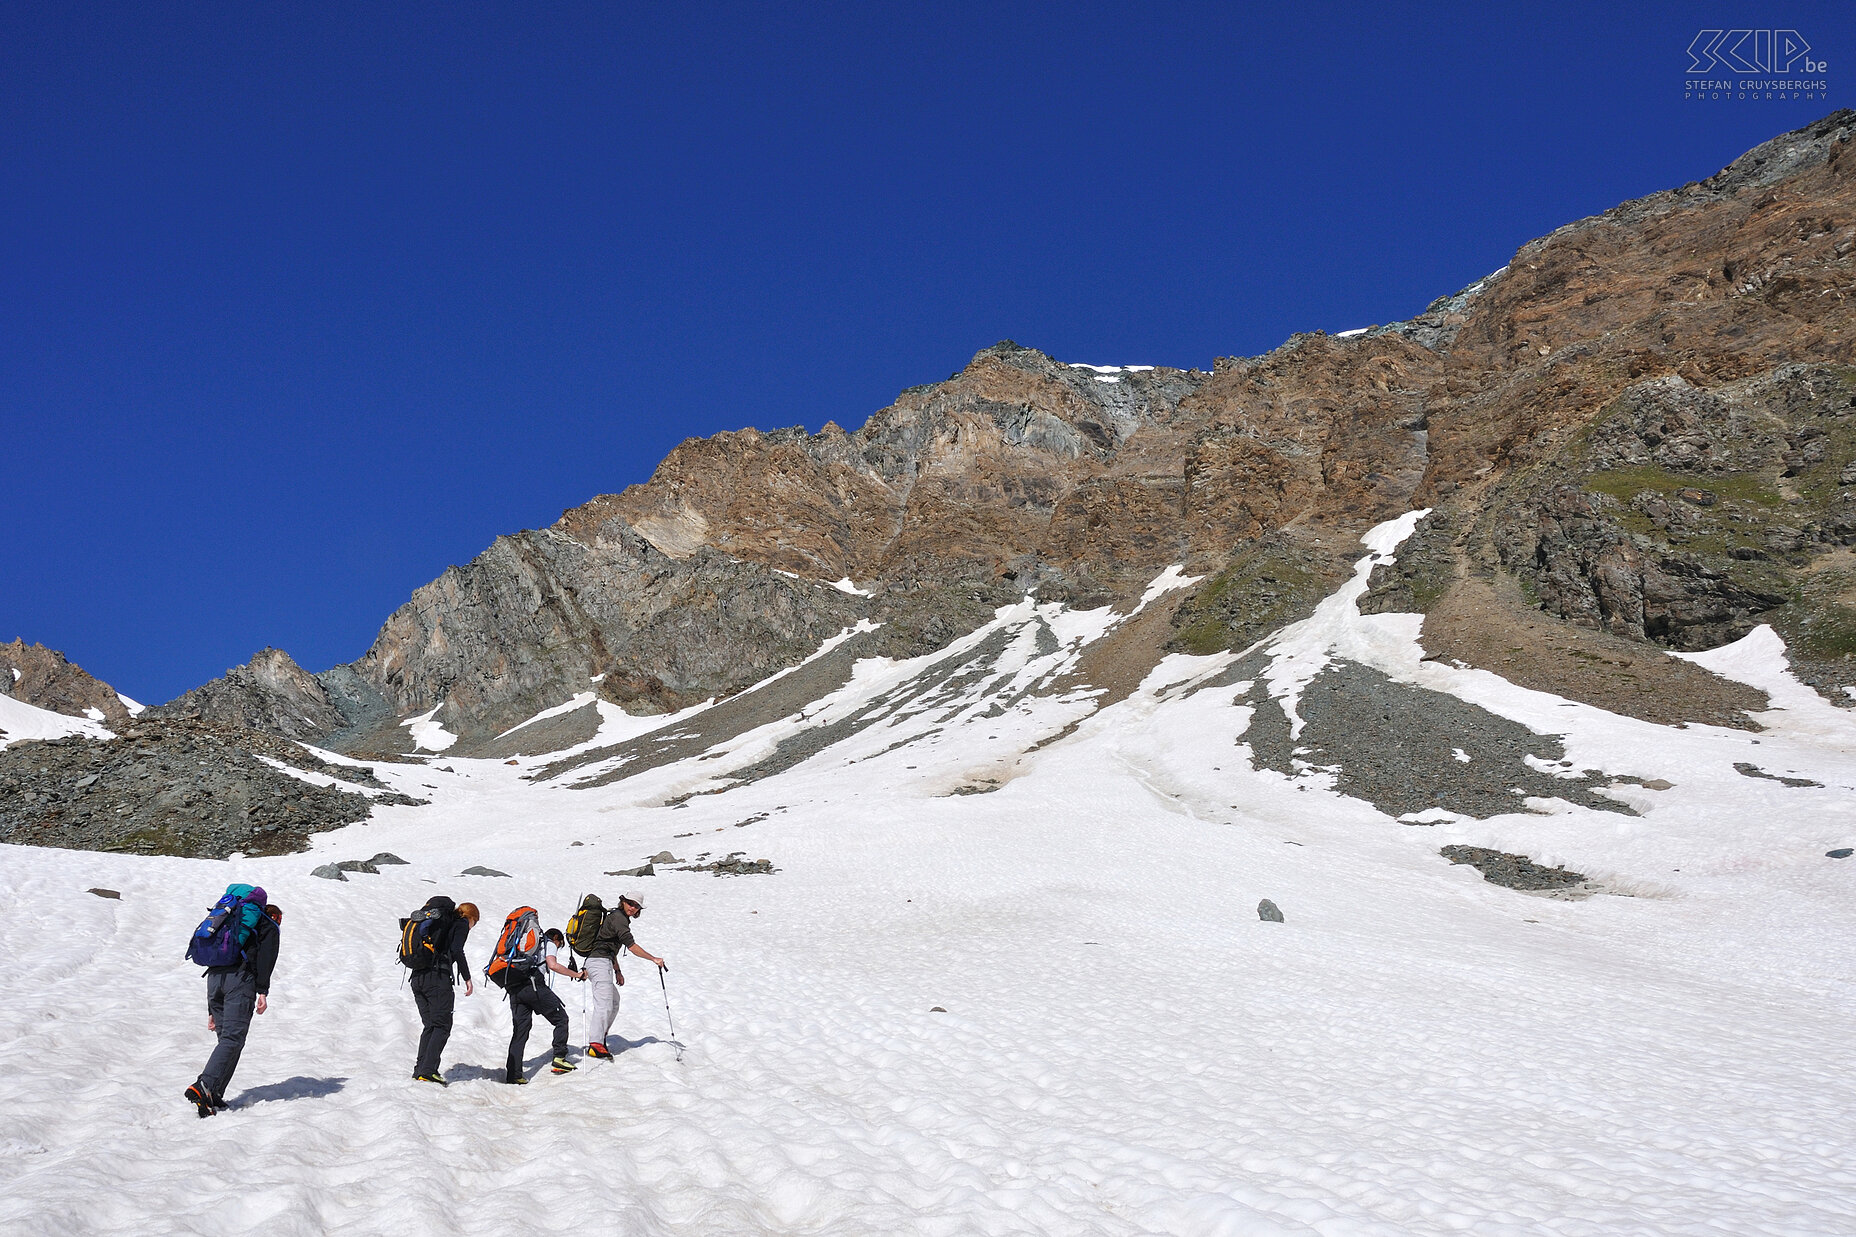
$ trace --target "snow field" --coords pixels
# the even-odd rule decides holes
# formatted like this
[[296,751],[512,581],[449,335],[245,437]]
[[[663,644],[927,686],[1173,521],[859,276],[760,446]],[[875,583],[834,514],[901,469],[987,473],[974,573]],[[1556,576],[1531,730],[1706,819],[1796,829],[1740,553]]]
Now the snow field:
[[[376,771],[432,807],[378,807],[373,822],[316,837],[312,854],[223,863],[1,848],[0,940],[45,942],[17,952],[0,1006],[0,1230],[39,1233],[567,1232],[869,1234],[1847,1234],[1856,1230],[1852,1081],[1840,1055],[1856,1010],[1854,862],[1822,857],[1850,837],[1856,750],[1841,713],[1789,696],[1765,733],[1655,727],[1516,688],[1493,675],[1418,661],[1414,622],[1334,601],[1272,643],[1268,684],[1288,698],[1337,655],[1565,736],[1572,767],[1674,782],[1667,791],[1618,786],[1641,818],[1576,808],[1411,826],[1331,791],[1331,777],[1253,771],[1238,687],[1201,688],[1236,658],[1168,658],[1132,697],[1097,713],[1084,695],[1030,696],[1119,620],[1025,602],[940,656],[864,664],[834,697],[729,743],[723,758],[668,766],[592,791],[524,781],[522,767],[452,758]],[[584,891],[645,897],[637,939],[668,959],[680,1063],[651,966],[628,962],[616,1061],[548,1075],[546,1023],[530,1036],[531,1087],[498,1085],[509,1019],[494,987],[459,1001],[444,1091],[409,1080],[418,1019],[392,953],[398,918],[438,891],[484,908],[470,951],[479,970],[505,912],[526,902],[559,927]],[[279,970],[221,1117],[200,1122],[179,1096],[210,1052],[199,972],[178,960],[184,938],[226,882],[260,882],[287,911]],[[1629,895],[1562,901],[1501,889],[1436,854],[1457,840],[1564,862]],[[720,785],[795,734],[866,711],[875,720],[784,773],[666,808],[665,797]],[[773,858],[772,877],[603,877],[661,850]],[[413,862],[337,884],[306,876],[316,864],[386,849]],[[968,675],[930,672],[994,638],[1003,650]],[[1735,773],[1736,760],[1826,783],[1800,789]],[[1746,677],[1776,673],[1758,641],[1730,655]],[[579,988],[557,978],[579,1048],[585,1042]],[[949,795],[982,774],[1002,784],[992,793]],[[1286,924],[1257,921],[1261,897],[1283,907]],[[471,863],[512,878],[456,878]],[[1395,553],[1398,526],[1369,543]]]
[[112,732],[97,719],[73,717],[42,709],[6,695],[0,695],[0,748],[28,739],[52,739],[74,734],[82,734],[94,737],[106,737]]

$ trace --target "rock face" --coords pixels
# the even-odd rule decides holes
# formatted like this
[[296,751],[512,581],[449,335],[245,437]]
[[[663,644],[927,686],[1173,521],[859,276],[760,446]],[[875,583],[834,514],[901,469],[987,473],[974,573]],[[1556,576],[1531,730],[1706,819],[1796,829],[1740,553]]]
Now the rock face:
[[1856,380],[1850,288],[1856,281],[1856,113],[1842,112],[1761,146],[1709,179],[1629,203],[1524,245],[1505,268],[1410,319],[1352,336],[1299,335],[1263,358],[1218,360],[1211,371],[1078,366],[1002,341],[945,382],[908,389],[856,431],[742,430],[680,444],[647,482],[569,510],[550,529],[512,534],[413,594],[358,661],[311,678],[274,651],[175,703],[174,709],[381,755],[411,744],[401,721],[428,711],[469,750],[536,713],[589,693],[635,712],[657,712],[737,691],[805,658],[825,639],[864,619],[880,625],[865,651],[903,656],[943,646],[1025,592],[1087,606],[1128,598],[1171,563],[1210,578],[1174,612],[1174,648],[1200,653],[1243,646],[1304,613],[1344,577],[1365,527],[1421,505],[1436,511],[1396,574],[1374,580],[1371,606],[1468,613],[1458,588],[1468,580],[1507,607],[1638,644],[1706,649],[1770,621],[1788,638],[1804,676],[1840,702],[1855,648]]
[[[188,720],[155,718],[137,721],[116,738],[102,741],[81,737],[17,743],[0,752],[0,842],[220,859],[236,851],[255,855],[301,850],[310,834],[368,818],[372,803],[360,793],[311,785],[262,761],[251,748],[264,745],[267,737]],[[272,739],[273,751],[286,753],[297,768],[379,785],[370,771],[322,763],[295,745]]]
[[128,722],[130,714],[117,692],[68,661],[63,653],[17,639],[10,644],[0,644],[0,693],[43,709],[71,716],[89,716],[113,726]]
[[346,718],[317,679],[301,668],[286,652],[268,647],[253,656],[247,665],[230,669],[222,676],[152,711],[157,716],[198,718],[216,725],[256,730],[295,739],[324,738],[346,727]]

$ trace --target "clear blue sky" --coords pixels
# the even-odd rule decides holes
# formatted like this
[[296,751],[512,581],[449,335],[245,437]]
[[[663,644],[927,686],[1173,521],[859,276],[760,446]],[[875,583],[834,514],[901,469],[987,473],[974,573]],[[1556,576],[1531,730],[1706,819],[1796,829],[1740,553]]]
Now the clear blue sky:
[[[1501,265],[1526,240],[1623,200],[1708,175],[1748,147],[1856,98],[1856,18],[1848,4],[1284,5],[1276,18],[1237,4],[798,5],[0,2],[0,636],[50,644],[133,697],[159,703],[274,643],[315,671],[356,657],[411,590],[510,531],[549,524],[567,507],[642,480],[680,438],[742,427],[859,425],[905,386],[943,378],[1003,336],[1076,361],[1209,367],[1215,355],[1263,353],[1296,331],[1395,321]],[[1702,26],[1793,27],[1829,65],[1830,100],[1685,102],[1686,48]]]

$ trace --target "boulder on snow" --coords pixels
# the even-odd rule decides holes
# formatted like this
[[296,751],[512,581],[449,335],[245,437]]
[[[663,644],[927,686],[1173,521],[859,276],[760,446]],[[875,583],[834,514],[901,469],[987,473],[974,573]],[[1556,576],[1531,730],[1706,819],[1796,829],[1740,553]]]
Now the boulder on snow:
[[331,863],[322,865],[314,869],[311,874],[314,877],[339,881],[347,881],[346,875],[340,866]]
[[376,866],[385,865],[409,865],[407,861],[389,852],[381,852],[372,857],[368,862]]
[[1258,903],[1257,912],[1261,921],[1270,922],[1285,922],[1284,917],[1280,909],[1270,899],[1263,899]]
[[378,869],[373,862],[360,860],[339,861],[335,866],[345,872],[356,872],[370,874],[378,874]]
[[647,862],[653,864],[663,863],[667,864],[680,862],[671,851],[665,850],[651,857]]
[[604,875],[626,877],[642,877],[655,875],[653,863],[648,862],[638,868],[612,871],[608,871]]
[[1856,849],[1846,847],[1831,850],[1826,853],[1827,857],[1835,859],[1840,859],[1849,857],[1854,853],[1856,853]]
[[508,873],[482,866],[473,866],[464,870],[460,875],[465,876],[508,877]]
[[117,900],[121,899],[121,893],[115,890],[93,887],[86,891],[101,898]]

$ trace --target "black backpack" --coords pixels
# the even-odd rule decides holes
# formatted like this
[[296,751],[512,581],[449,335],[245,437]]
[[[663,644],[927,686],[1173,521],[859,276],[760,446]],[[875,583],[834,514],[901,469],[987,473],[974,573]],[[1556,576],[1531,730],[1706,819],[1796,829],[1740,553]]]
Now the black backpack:
[[398,957],[401,964],[414,971],[428,970],[436,965],[439,949],[443,943],[446,930],[456,915],[455,903],[446,896],[436,895],[410,916],[400,920],[401,932]]

